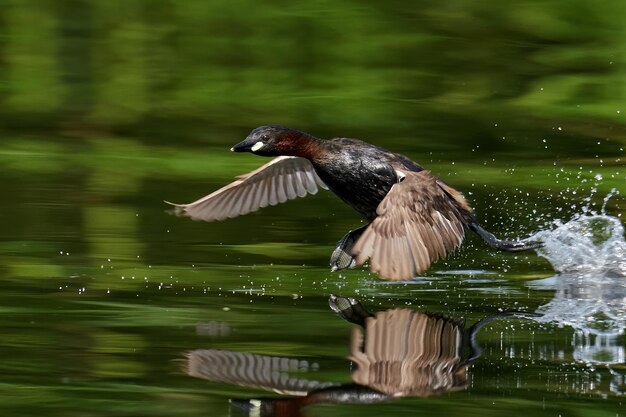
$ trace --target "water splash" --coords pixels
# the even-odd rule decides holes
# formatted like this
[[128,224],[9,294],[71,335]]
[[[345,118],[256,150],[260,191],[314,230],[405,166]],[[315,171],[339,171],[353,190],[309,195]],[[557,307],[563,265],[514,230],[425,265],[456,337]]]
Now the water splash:
[[618,218],[602,214],[580,215],[566,223],[557,223],[557,229],[537,233],[534,238],[544,242],[544,247],[538,249],[539,255],[547,259],[557,271],[564,273],[591,274],[606,276],[626,277],[626,242],[624,238],[624,228]]
[[540,232],[534,237],[543,241],[545,246],[538,250],[539,254],[547,259],[560,274],[547,280],[542,280],[556,290],[554,298],[547,304],[541,307],[536,311],[543,314],[541,321],[572,327],[575,331],[572,341],[576,360],[588,363],[602,363],[607,364],[624,362],[625,348],[618,338],[626,332],[626,242],[624,238],[624,228],[618,218],[602,214],[582,214],[567,223],[558,224],[555,230]]
[[606,336],[617,336],[623,334],[626,327],[626,280],[622,277],[611,277],[592,275],[579,276],[575,275],[559,275],[555,282],[556,292],[554,298],[547,304],[539,308],[537,312],[543,314],[542,321],[554,322],[560,325],[567,325],[585,333]]
[[560,326],[569,326],[575,330],[572,341],[575,360],[591,364],[606,364],[623,363],[626,356],[623,337],[626,329],[626,280],[624,276],[608,275],[601,275],[589,272],[582,274],[562,274],[544,281],[549,282],[556,290],[554,298],[548,303],[538,308],[537,313],[543,314],[539,320],[548,323],[554,323]]

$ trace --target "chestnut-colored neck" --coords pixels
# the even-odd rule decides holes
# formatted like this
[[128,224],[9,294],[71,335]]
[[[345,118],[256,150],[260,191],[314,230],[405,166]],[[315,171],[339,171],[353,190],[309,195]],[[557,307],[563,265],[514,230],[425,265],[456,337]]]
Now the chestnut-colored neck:
[[310,160],[315,158],[321,151],[321,140],[314,137],[303,132],[293,131],[281,140],[280,147],[281,152],[283,155],[303,157]]

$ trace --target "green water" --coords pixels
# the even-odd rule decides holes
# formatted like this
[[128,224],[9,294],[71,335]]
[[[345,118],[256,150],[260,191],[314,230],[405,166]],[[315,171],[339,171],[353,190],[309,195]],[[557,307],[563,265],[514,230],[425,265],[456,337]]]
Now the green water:
[[[555,282],[541,280],[556,275],[549,262],[533,253],[498,254],[470,235],[462,249],[410,283],[385,283],[364,269],[331,274],[327,266],[333,245],[346,231],[360,225],[359,217],[328,191],[222,223],[200,223],[167,215],[163,200],[190,202],[268,160],[227,151],[257,125],[279,123],[323,137],[353,136],[406,154],[464,192],[486,228],[501,236],[524,236],[588,210],[600,210],[611,189],[621,192],[606,202],[606,214],[623,219],[626,214],[624,152],[626,145],[626,6],[623,2],[543,1],[336,2],[166,1],[4,1],[0,1],[0,215],[0,415],[37,416],[227,416],[230,398],[261,398],[277,394],[193,378],[184,374],[184,353],[196,349],[220,349],[299,359],[320,365],[302,377],[345,384],[351,381],[348,343],[352,326],[336,317],[327,306],[330,293],[358,298],[373,311],[402,306],[443,314],[472,323],[497,310],[536,311],[564,293]],[[369,405],[316,404],[304,411],[312,416],[490,415],[611,416],[624,415],[626,338],[619,334],[597,349],[597,340],[559,323],[504,319],[486,326],[477,336],[484,354],[469,367],[467,388],[454,392]],[[601,304],[612,293],[612,308],[625,316],[625,289],[620,282],[592,295]],[[572,305],[589,293],[578,283]]]

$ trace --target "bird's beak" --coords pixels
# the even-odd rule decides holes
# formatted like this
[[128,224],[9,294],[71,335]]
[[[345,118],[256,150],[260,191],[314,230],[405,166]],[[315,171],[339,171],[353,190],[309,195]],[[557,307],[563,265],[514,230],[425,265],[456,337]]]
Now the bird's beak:
[[245,140],[235,145],[231,148],[231,151],[236,152],[250,152],[252,147],[256,142],[250,138],[246,138]]

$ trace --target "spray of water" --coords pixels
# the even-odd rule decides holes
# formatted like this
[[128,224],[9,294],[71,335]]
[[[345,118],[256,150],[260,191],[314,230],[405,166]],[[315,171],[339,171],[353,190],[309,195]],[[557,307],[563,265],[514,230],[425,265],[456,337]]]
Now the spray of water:
[[566,273],[595,274],[605,276],[617,276],[626,277],[626,242],[624,238],[624,228],[619,219],[603,214],[581,215],[566,223],[558,224],[555,230],[538,232],[534,238],[544,242],[544,246],[538,250],[539,254],[548,260],[557,272]]
[[539,254],[547,259],[560,274],[552,279],[556,290],[554,298],[547,304],[539,308],[538,312],[543,314],[542,321],[571,326],[576,332],[573,340],[576,359],[590,363],[618,363],[625,358],[624,348],[617,338],[625,333],[626,325],[626,242],[624,238],[624,228],[619,219],[605,214],[604,210],[599,214],[584,213],[565,223],[558,224],[554,230],[540,232],[534,237],[544,242],[544,247],[538,250]]

